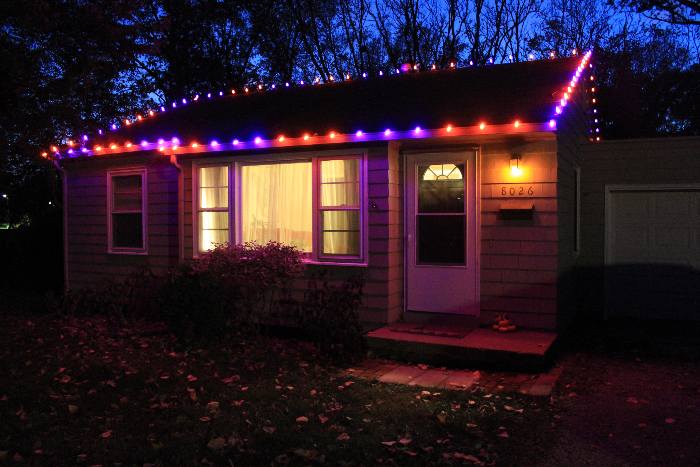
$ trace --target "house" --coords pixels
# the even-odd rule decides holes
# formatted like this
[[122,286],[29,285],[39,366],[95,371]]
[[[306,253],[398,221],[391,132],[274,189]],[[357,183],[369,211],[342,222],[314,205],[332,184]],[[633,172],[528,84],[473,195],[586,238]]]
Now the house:
[[98,135],[56,151],[65,174],[67,287],[78,288],[94,285],[101,276],[121,277],[144,263],[160,274],[181,261],[205,253],[213,243],[277,240],[303,249],[311,268],[332,269],[337,275],[363,273],[366,281],[361,320],[387,324],[399,320],[490,327],[496,314],[506,312],[517,327],[558,332],[567,325],[575,309],[575,268],[581,259],[582,224],[580,220],[582,145],[595,137],[595,86],[588,54],[565,58],[443,70],[407,71],[372,77],[335,77],[335,82],[324,84],[277,83],[253,89],[225,90],[190,96]]

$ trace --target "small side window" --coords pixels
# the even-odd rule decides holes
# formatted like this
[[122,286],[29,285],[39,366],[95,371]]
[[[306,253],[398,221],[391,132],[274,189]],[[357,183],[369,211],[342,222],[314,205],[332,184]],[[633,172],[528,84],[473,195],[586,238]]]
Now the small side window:
[[198,184],[197,188],[198,204],[197,208],[198,214],[198,224],[199,252],[205,252],[213,248],[217,244],[229,242],[229,166],[223,166],[205,166],[199,167],[197,176]]
[[361,257],[361,204],[360,157],[349,157],[334,159],[320,159],[320,201],[319,205],[320,237],[321,248],[320,257],[340,257],[357,258]]
[[147,253],[146,240],[146,177],[146,168],[124,171],[108,172],[108,190],[109,206],[108,229],[108,252],[113,253],[124,253],[143,254]]

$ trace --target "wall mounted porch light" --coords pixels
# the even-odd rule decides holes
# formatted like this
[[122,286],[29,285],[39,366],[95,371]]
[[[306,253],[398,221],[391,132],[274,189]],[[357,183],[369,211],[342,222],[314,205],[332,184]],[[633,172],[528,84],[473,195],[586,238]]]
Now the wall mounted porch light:
[[511,173],[514,176],[519,176],[522,174],[522,170],[520,167],[520,156],[514,156],[510,159],[510,163]]

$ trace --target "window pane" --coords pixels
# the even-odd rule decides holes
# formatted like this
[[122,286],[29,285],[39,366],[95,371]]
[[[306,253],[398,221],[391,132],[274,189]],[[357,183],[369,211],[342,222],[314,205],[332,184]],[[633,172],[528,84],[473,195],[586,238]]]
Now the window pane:
[[[464,213],[464,199],[465,195],[464,179],[455,179],[447,178],[448,175],[455,175],[455,171],[445,170],[445,175],[441,171],[438,176],[446,178],[425,179],[426,174],[435,175],[435,172],[429,170],[432,166],[418,166],[418,186],[417,193],[419,213]],[[460,164],[455,167],[460,173],[464,173],[464,165]],[[446,166],[436,166],[439,167],[448,167]]]
[[243,166],[241,172],[241,226],[243,242],[256,242],[261,244],[274,241],[297,247],[298,249],[308,252],[312,251],[312,164],[308,162],[297,163]]
[[228,166],[222,166],[220,167],[201,167],[199,170],[199,183],[200,187],[228,187]]
[[344,159],[340,160],[321,160],[321,179],[322,183],[353,182],[359,182],[359,159]]
[[228,208],[228,188],[200,188],[200,208]]
[[113,211],[142,211],[142,198],[141,191],[139,188],[139,191],[130,193],[113,193]]
[[333,255],[358,256],[360,255],[360,237],[359,232],[324,232],[323,236],[324,250],[324,254]]
[[114,213],[112,216],[112,245],[116,248],[144,248],[143,241],[143,226],[141,213]]
[[418,238],[417,248],[418,248],[417,259],[419,264],[446,264],[461,265],[466,264],[465,250],[465,227],[466,218],[462,215],[433,215],[429,216],[417,216]]
[[327,254],[348,255],[359,256],[360,252],[360,215],[359,210],[344,210],[340,211],[322,211],[323,239],[323,253]]
[[226,243],[229,239],[228,233],[229,231],[228,212],[200,212],[199,220],[200,232],[200,251],[206,251],[214,247],[211,243]]
[[359,183],[340,183],[336,184],[322,184],[322,206],[359,206]]
[[138,175],[114,176],[111,177],[112,183],[113,210],[118,211],[142,211],[142,177],[139,173]]
[[114,193],[141,191],[142,185],[142,176],[139,174],[136,175],[112,176],[113,189]]

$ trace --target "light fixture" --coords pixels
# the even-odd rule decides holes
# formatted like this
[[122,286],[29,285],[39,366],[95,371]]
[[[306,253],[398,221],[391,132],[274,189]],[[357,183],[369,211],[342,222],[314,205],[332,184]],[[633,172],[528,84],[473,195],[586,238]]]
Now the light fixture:
[[446,129],[447,132],[451,132],[452,130],[452,126],[450,125],[448,125]]
[[262,141],[261,137],[257,136],[254,140],[254,141],[256,144],[260,144]]
[[390,129],[386,129],[384,132],[384,135],[387,136],[391,134],[391,130]]
[[483,130],[485,127],[485,123],[481,123],[479,127],[479,128]]
[[522,170],[519,165],[520,158],[519,156],[515,156],[510,159],[510,163],[511,173],[514,176],[519,176],[522,174]]

